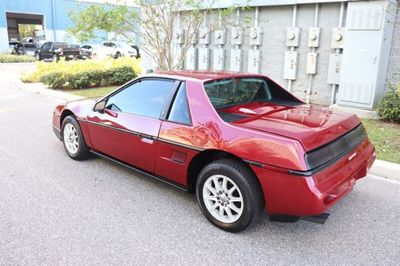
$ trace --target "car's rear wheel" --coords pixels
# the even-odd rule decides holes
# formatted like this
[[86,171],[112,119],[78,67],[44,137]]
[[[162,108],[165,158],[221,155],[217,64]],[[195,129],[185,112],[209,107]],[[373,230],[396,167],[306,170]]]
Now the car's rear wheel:
[[121,57],[121,53],[119,52],[117,52],[115,56],[115,59],[117,59]]
[[212,224],[226,231],[237,232],[244,230],[254,221],[256,221],[264,206],[263,195],[259,184],[255,176],[246,165],[238,161],[231,159],[222,159],[211,163],[204,168],[200,173],[196,185],[196,192],[199,205],[203,213]]
[[68,116],[63,120],[62,127],[62,136],[64,147],[66,152],[72,159],[79,160],[83,160],[87,158],[89,154],[89,150],[86,144],[79,124],[76,119],[72,116]]

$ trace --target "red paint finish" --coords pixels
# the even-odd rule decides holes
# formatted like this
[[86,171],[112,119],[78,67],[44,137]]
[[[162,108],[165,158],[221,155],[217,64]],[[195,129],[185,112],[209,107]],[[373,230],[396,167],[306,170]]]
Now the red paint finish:
[[[193,159],[200,153],[208,151],[219,151],[239,158],[245,162],[255,162],[249,165],[256,175],[264,193],[266,209],[270,214],[282,214],[302,216],[320,214],[330,207],[352,190],[356,180],[366,175],[375,158],[374,148],[366,137],[363,142],[330,165],[307,176],[294,175],[292,171],[308,171],[305,156],[307,152],[327,144],[345,134],[359,125],[361,121],[355,116],[337,112],[326,108],[301,103],[294,106],[289,106],[271,102],[245,104],[224,109],[223,113],[238,114],[245,117],[232,123],[224,122],[212,105],[204,89],[204,82],[235,77],[249,77],[268,78],[262,75],[204,72],[169,72],[150,76],[171,78],[185,82],[192,124],[187,125],[114,111],[98,112],[93,111],[95,99],[72,102],[56,107],[53,118],[53,126],[59,129],[62,122],[60,118],[67,112],[72,112],[80,123],[86,143],[94,150],[184,186],[189,186],[188,168]],[[240,111],[241,107],[250,111],[244,114]]]

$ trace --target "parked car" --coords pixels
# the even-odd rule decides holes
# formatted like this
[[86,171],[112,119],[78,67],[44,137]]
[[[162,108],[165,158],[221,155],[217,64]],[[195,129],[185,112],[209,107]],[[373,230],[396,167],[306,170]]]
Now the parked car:
[[9,53],[14,54],[16,54],[17,49],[21,46],[21,43],[18,41],[9,41]]
[[92,58],[93,54],[93,46],[88,44],[85,44],[81,46],[81,53],[79,57],[81,59],[87,59]]
[[54,62],[57,62],[60,58],[61,57],[65,57],[66,60],[69,60],[74,59],[79,57],[81,52],[79,45],[75,45],[69,44],[65,42],[46,42],[40,47],[36,53],[36,58],[38,61],[43,60],[50,59]]
[[91,153],[108,159],[186,190],[195,192],[201,210],[211,223],[224,230],[237,232],[243,230],[251,224],[264,209],[273,218],[301,217],[306,216],[322,223],[327,217],[324,213],[351,191],[357,180],[365,176],[375,159],[375,150],[368,138],[365,129],[356,115],[342,113],[325,108],[304,103],[264,75],[196,72],[168,72],[138,78],[126,84],[110,94],[99,99],[87,99],[59,105],[55,108],[53,116],[53,129],[59,139],[63,141],[65,151],[72,159],[83,160]]
[[122,56],[132,56],[130,57],[136,56],[137,53],[136,50],[126,43],[122,42],[103,42],[102,45],[102,50],[103,48],[102,54],[105,54],[112,57],[116,59]]
[[139,58],[141,57],[140,52],[140,50],[138,46],[136,45],[131,45],[131,47],[135,50],[136,54],[135,53],[134,57]]
[[36,52],[38,48],[36,44],[32,43],[22,43],[21,45],[14,49],[17,51],[15,53],[18,55],[24,55],[35,56]]

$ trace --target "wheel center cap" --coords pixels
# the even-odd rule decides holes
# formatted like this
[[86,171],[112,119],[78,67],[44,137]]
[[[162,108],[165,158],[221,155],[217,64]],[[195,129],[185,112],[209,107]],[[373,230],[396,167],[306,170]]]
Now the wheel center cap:
[[225,203],[229,201],[227,196],[223,195],[221,195],[221,201]]

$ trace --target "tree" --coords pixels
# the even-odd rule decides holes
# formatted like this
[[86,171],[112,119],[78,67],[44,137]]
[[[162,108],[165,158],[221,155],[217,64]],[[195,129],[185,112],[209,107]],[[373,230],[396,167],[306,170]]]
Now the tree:
[[[114,32],[118,35],[123,36],[130,42],[138,35],[142,43],[141,48],[143,50],[154,59],[160,69],[165,70],[172,70],[180,67],[183,63],[185,55],[195,35],[202,26],[203,20],[211,12],[215,1],[213,0],[204,1],[200,0],[136,0],[137,7],[129,7],[124,4],[119,3],[114,5],[100,6],[102,5],[91,5],[76,12],[70,12],[69,16],[75,25],[68,31],[81,41],[87,41],[96,37],[96,31]],[[177,32],[176,22],[179,15],[180,24],[184,28],[186,33],[183,37],[184,41],[180,46],[180,50],[177,50],[175,41]],[[233,9],[230,8],[220,12],[226,18]],[[207,27],[213,29],[217,26],[217,23],[209,23]]]

